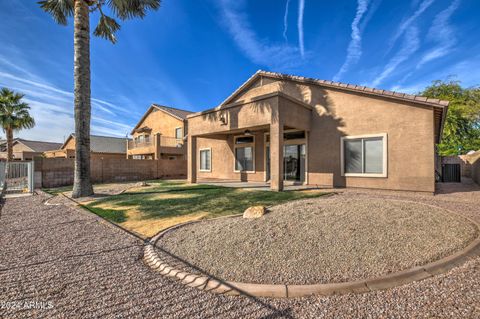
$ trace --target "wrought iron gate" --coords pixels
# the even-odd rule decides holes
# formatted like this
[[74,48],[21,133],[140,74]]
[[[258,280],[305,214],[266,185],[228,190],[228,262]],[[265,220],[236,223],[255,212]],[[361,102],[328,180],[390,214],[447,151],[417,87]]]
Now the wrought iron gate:
[[[6,192],[33,192],[34,186],[34,179],[33,162],[11,162],[7,163],[2,161],[0,164],[0,185],[2,190],[6,181]],[[8,165],[8,169],[6,171],[6,165]]]
[[460,164],[442,164],[442,182],[461,182],[461,169]]

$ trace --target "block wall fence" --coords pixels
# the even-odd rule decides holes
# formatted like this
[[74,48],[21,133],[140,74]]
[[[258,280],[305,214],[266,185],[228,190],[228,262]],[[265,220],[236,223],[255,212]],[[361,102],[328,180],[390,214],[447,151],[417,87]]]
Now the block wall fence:
[[467,155],[451,156],[442,157],[441,164],[460,164],[462,177],[469,177],[473,179],[473,181],[480,185],[480,151]]
[[[168,160],[164,159],[156,160],[142,160],[107,158],[103,159],[91,158],[91,175],[92,183],[103,183],[133,181],[139,181],[153,179],[186,178],[187,172],[187,160]],[[38,157],[34,159],[34,168],[35,188],[39,188],[43,187],[48,188],[73,185],[74,173],[74,159],[68,158],[42,158]]]

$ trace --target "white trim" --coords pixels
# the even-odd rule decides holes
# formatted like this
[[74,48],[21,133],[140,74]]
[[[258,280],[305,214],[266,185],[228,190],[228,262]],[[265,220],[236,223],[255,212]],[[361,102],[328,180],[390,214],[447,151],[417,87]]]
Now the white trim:
[[309,177],[309,136],[309,131],[306,131],[305,129],[305,161],[304,166],[305,164],[305,169],[304,184],[308,185]]
[[[199,154],[199,171],[202,172],[211,172],[212,170],[212,152],[211,148],[200,148],[199,151],[198,156]],[[209,151],[210,167],[207,171],[207,169],[202,169],[201,166],[201,152],[203,151]]]
[[[256,154],[255,150],[256,146],[256,139],[255,135],[251,134],[253,135],[240,135],[234,136],[234,140],[233,142],[234,146],[233,159],[234,157],[233,166],[233,171],[236,173],[244,173],[251,174],[256,173]],[[237,162],[236,155],[236,149],[238,148],[242,148],[245,147],[251,147],[252,149],[253,170],[251,171],[244,171],[236,170],[236,160]],[[236,140],[241,137],[252,137],[253,139],[253,143],[236,144]]]
[[[264,158],[263,156],[264,172],[264,182],[268,182],[270,179],[269,177],[267,180],[267,147],[269,147],[269,143],[267,143],[267,133],[266,131],[263,135],[263,141],[264,143],[263,148],[263,152]],[[268,169],[270,169],[269,167]]]
[[[388,138],[387,133],[381,133],[377,134],[369,134],[363,135],[347,136],[341,137],[340,142],[341,172],[341,176],[348,177],[361,177],[384,178],[388,177]],[[383,144],[383,161],[382,165],[383,171],[382,173],[345,173],[345,165],[344,142],[345,140],[356,139],[367,139],[370,138],[382,138]],[[364,161],[362,157],[362,171],[363,169]],[[363,148],[363,141],[362,146]]]

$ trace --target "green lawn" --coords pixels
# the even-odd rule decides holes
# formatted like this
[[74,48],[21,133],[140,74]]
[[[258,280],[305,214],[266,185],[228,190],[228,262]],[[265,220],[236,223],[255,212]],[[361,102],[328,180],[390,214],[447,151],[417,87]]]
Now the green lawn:
[[84,205],[91,211],[126,228],[137,232],[147,237],[152,236],[161,230],[175,224],[191,220],[203,219],[242,213],[246,208],[256,205],[268,206],[298,199],[318,197],[326,194],[319,191],[297,191],[275,192],[255,190],[245,190],[234,188],[204,185],[190,185],[177,181],[150,181],[149,186],[130,190],[122,194],[91,202]]
[[48,188],[43,188],[42,190],[47,193],[53,195],[57,195],[66,192],[71,191],[73,190],[73,186],[62,186],[64,187]]

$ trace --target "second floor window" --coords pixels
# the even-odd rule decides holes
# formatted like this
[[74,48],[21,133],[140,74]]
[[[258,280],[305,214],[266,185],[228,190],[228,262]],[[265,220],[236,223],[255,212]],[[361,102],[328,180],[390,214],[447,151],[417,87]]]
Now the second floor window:
[[177,128],[175,130],[175,138],[178,139],[182,139],[183,137],[183,131],[181,127]]

